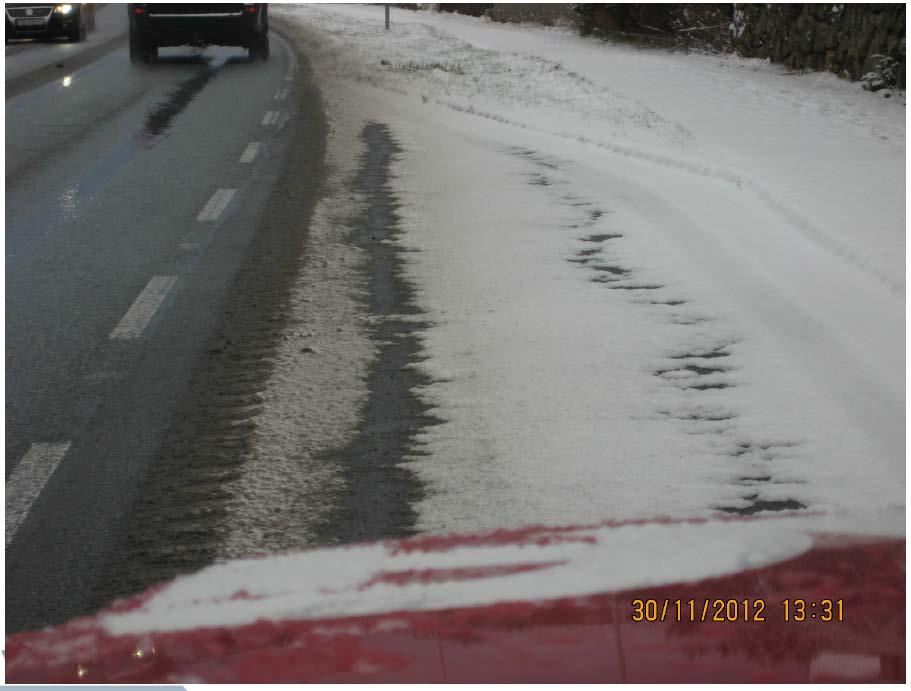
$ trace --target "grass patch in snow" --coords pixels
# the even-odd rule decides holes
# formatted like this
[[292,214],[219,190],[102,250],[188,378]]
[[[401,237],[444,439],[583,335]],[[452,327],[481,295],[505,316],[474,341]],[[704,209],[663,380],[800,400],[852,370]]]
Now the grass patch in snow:
[[381,59],[380,64],[386,68],[389,72],[410,72],[438,70],[454,74],[464,75],[465,71],[461,64],[457,63],[448,63],[436,61],[423,61],[409,60],[406,62],[392,62],[385,59]]

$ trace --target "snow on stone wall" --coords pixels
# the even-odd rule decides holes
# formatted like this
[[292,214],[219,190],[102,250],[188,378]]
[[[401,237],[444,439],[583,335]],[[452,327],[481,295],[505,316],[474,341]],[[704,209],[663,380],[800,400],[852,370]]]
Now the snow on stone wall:
[[[475,5],[496,21],[521,22],[577,26],[583,34],[594,33],[605,35],[617,32],[646,35],[682,47],[706,47],[718,50],[733,50],[746,57],[766,58],[794,69],[826,70],[855,81],[880,69],[880,55],[894,59],[894,84],[901,89],[905,87],[905,4],[658,4],[563,4],[497,3],[488,5]],[[461,11],[459,5],[448,5],[449,11]]]
[[737,4],[732,27],[738,52],[747,57],[762,57],[798,69],[827,70],[853,80],[861,79],[869,72],[878,70],[879,56],[889,56],[897,62],[896,85],[903,89],[905,84],[905,4],[868,4]]

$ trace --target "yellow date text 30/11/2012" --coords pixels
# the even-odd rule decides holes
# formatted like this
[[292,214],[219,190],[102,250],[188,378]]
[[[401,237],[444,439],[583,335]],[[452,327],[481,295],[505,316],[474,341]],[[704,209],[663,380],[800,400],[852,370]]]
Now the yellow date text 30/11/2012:
[[769,601],[759,598],[739,598],[668,599],[638,598],[631,600],[631,621],[636,622],[716,622],[720,623],[741,622],[751,622],[762,623],[770,619],[797,623],[809,621],[832,622],[845,622],[844,600],[827,598],[809,600],[801,598],[786,599],[778,601]]

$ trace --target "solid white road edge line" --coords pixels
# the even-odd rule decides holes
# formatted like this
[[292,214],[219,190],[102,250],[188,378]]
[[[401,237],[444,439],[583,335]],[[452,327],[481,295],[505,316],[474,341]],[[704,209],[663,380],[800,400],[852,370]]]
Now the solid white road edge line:
[[251,163],[257,157],[260,147],[260,142],[252,142],[249,143],[239,159],[239,163]]
[[269,126],[275,124],[279,117],[279,111],[268,111],[264,116],[262,122],[261,121],[262,126]]
[[140,336],[177,280],[177,276],[154,276],[148,283],[121,320],[110,334],[110,339],[134,339]]
[[279,43],[281,43],[288,55],[289,61],[284,79],[285,82],[292,82],[294,79],[294,75],[298,68],[298,64],[296,56],[293,49],[280,36],[276,34],[275,37]]
[[71,442],[60,443],[38,443],[32,444],[20,462],[12,472],[6,484],[6,542],[7,546],[28,514],[34,502],[40,494],[48,480],[69,449]]
[[197,221],[206,222],[216,221],[235,193],[237,189],[227,189],[221,188],[216,191],[198,215]]

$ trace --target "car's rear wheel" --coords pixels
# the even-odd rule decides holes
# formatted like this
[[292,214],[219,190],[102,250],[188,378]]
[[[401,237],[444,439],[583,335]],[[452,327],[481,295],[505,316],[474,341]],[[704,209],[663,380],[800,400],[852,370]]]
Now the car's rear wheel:
[[257,60],[267,61],[269,57],[270,52],[268,34],[256,37],[254,41],[248,48],[248,57],[251,62]]
[[143,42],[137,37],[133,31],[130,31],[129,36],[129,54],[131,63],[144,62],[145,54]]
[[129,45],[130,61],[133,63],[148,63],[152,58],[157,57],[157,46],[152,46],[140,36],[133,31],[130,31],[129,38]]

